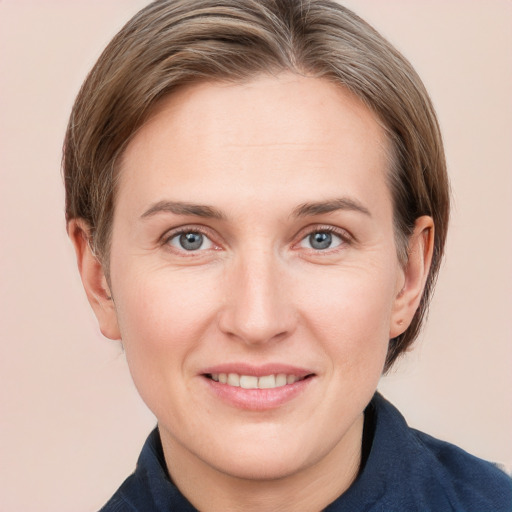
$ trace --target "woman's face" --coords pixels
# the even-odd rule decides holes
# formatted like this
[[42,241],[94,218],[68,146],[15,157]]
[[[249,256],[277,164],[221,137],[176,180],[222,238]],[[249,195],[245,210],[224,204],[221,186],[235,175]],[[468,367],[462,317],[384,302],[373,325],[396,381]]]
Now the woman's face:
[[397,301],[406,278],[397,258],[392,219],[392,203],[386,180],[389,147],[384,132],[373,114],[346,91],[323,80],[283,74],[278,77],[262,77],[243,84],[198,83],[168,97],[130,143],[121,162],[111,248],[111,286],[117,323],[133,378],[142,397],[158,419],[165,452],[210,470],[247,478],[278,478],[333,459],[358,458],[360,449],[363,411],[374,393],[383,368],[389,340],[400,322]]

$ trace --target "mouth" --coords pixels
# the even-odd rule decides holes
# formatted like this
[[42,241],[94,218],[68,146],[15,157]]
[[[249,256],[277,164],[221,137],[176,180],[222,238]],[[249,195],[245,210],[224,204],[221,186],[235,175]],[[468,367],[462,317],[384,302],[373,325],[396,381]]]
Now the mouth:
[[257,411],[268,411],[277,409],[289,402],[295,401],[314,385],[317,374],[301,368],[284,364],[269,364],[261,366],[255,366],[242,363],[223,364],[205,369],[200,375],[210,391],[223,402],[238,409]]
[[237,409],[257,411],[265,411],[278,410],[287,403],[294,403],[310,389],[315,389],[318,375],[306,368],[278,362],[256,365],[241,361],[237,362],[232,361],[211,366],[207,368],[203,368],[199,375],[209,391],[222,402]]
[[239,373],[207,373],[203,376],[213,381],[233,387],[239,387],[245,389],[275,389],[294,384],[301,381],[305,380],[314,376],[314,374],[299,375],[282,373],[264,375],[262,376],[238,374]]

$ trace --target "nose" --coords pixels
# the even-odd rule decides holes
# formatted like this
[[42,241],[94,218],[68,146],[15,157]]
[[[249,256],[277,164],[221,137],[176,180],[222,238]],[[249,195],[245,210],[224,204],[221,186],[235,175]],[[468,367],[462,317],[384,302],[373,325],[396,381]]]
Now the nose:
[[271,254],[266,254],[260,251],[238,259],[228,271],[226,282],[226,303],[219,316],[219,328],[227,335],[249,345],[255,346],[285,339],[295,330],[297,319],[293,305],[291,289],[287,284],[288,278],[277,257]]

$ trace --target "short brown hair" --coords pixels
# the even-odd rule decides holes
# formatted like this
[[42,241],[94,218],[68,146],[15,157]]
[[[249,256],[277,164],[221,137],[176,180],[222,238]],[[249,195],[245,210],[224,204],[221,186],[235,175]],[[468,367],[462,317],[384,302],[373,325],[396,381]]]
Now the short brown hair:
[[66,219],[81,218],[88,222],[92,246],[104,265],[108,276],[110,238],[116,188],[116,165],[125,147],[160,99],[180,86],[200,81],[242,81],[263,73],[278,73],[285,70],[329,80],[350,90],[378,115],[386,130],[393,150],[389,184],[393,199],[395,231],[398,255],[403,264],[407,259],[407,243],[416,219],[423,215],[432,216],[435,226],[433,259],[421,303],[409,328],[400,336],[390,341],[385,370],[413,342],[419,331],[439,268],[446,236],[449,213],[449,188],[442,141],[434,110],[422,82],[408,61],[376,31],[351,11],[331,0],[159,0],[150,4],[131,19],[107,46],[81,88],[72,111],[65,139],[63,165],[66,193]]

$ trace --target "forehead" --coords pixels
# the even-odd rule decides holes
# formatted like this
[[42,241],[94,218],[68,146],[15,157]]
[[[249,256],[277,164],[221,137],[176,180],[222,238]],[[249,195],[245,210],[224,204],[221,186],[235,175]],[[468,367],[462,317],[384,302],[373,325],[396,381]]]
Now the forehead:
[[389,142],[377,116],[349,91],[326,80],[285,73],[278,76],[261,76],[244,83],[202,83],[184,87],[162,100],[149,119],[128,145],[120,165],[119,191],[136,189],[139,194],[150,188],[154,191],[166,188],[177,191],[180,185],[194,185],[195,201],[201,195],[210,200],[209,191],[220,180],[224,180],[240,194],[255,195],[263,192],[262,185],[271,182],[281,188],[281,192],[288,190],[291,179],[305,191],[320,180],[342,183],[348,171],[370,177],[384,174],[388,167]]

